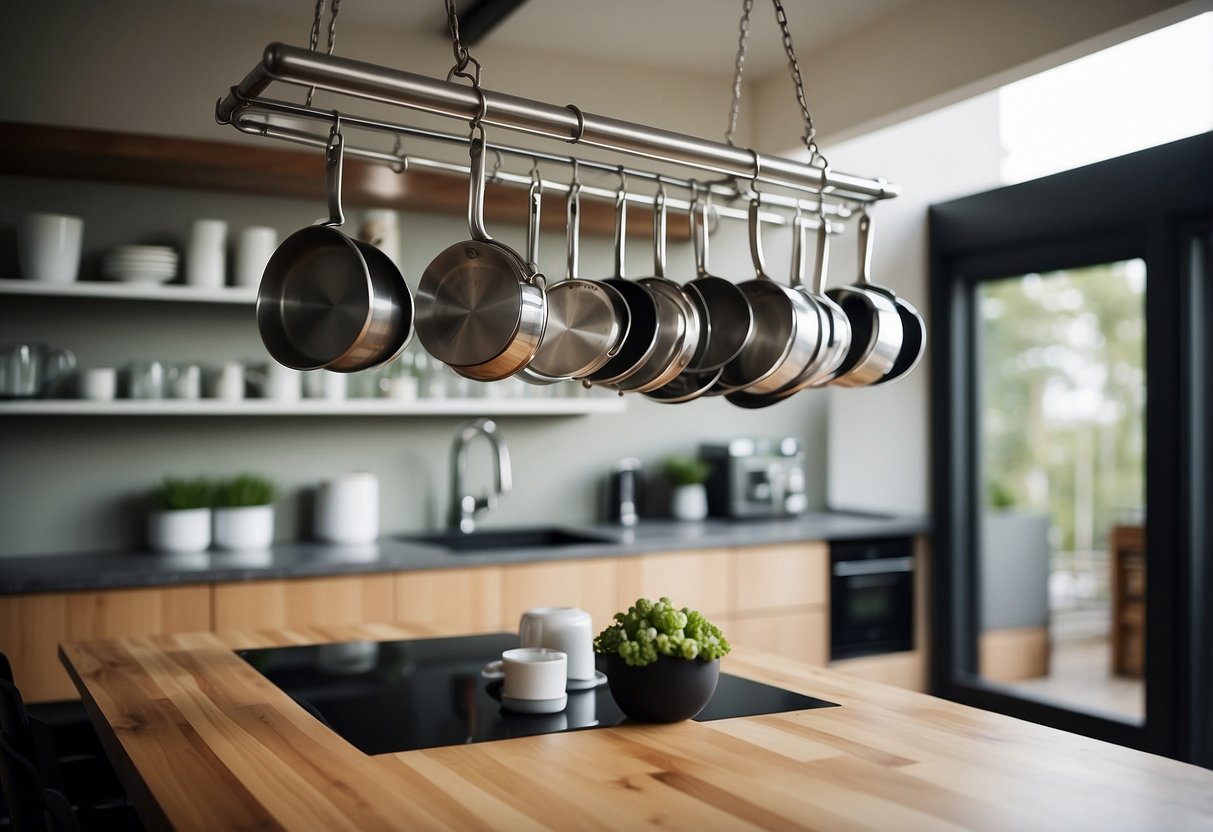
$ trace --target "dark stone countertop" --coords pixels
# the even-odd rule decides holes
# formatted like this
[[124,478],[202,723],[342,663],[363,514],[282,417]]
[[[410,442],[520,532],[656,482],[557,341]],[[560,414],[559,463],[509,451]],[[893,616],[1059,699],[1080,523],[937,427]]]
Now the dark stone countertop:
[[[453,553],[447,549],[403,540],[412,533],[392,533],[366,546],[347,546],[319,543],[282,543],[260,552],[208,552],[184,554],[158,554],[145,551],[81,553],[0,558],[0,594],[161,586],[182,584],[399,572],[403,571],[618,556],[685,549],[758,546],[786,543],[916,535],[930,531],[928,519],[839,512],[811,512],[794,519],[748,521],[710,520],[699,522],[645,520],[631,530],[616,526],[581,527],[610,539],[604,542],[548,547],[522,547],[489,551]],[[485,532],[507,528],[487,526]]]

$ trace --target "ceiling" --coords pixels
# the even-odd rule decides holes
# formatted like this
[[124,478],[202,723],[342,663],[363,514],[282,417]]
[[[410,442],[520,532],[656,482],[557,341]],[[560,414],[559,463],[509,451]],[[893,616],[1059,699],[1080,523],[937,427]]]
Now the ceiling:
[[[737,47],[742,0],[526,0],[487,37],[494,46],[559,52],[704,73],[732,73]],[[894,11],[913,0],[786,0],[785,9],[797,53],[802,55]],[[404,29],[445,39],[445,14],[441,0],[342,0],[339,20]],[[786,65],[772,6],[759,0],[755,4],[751,26],[751,45],[745,69],[752,78],[783,71]],[[211,2],[310,19],[315,6],[313,0],[207,0]]]

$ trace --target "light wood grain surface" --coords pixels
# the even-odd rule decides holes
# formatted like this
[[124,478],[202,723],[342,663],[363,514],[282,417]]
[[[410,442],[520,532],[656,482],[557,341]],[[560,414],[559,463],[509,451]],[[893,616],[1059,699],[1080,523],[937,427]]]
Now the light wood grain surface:
[[65,644],[60,651],[141,813],[151,827],[183,829],[584,829],[1045,830],[1213,830],[1213,772],[739,647],[723,661],[725,671],[840,703],[842,707],[712,722],[655,726],[635,725],[367,757],[327,730],[232,652],[232,648],[354,639],[386,640],[434,634],[431,627],[364,625],[349,627],[278,629],[249,634],[166,635]]

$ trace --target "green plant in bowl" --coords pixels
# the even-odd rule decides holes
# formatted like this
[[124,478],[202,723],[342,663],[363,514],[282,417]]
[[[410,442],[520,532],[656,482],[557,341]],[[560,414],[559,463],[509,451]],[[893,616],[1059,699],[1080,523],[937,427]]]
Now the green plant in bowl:
[[218,507],[244,507],[269,505],[274,501],[277,491],[275,484],[269,479],[251,474],[244,474],[222,481],[216,486],[214,505]]
[[695,609],[677,608],[669,598],[663,597],[656,602],[642,597],[627,612],[615,613],[615,623],[603,630],[594,640],[595,651],[606,656],[607,676],[612,695],[622,711],[633,719],[649,722],[673,722],[693,717],[706,705],[714,692],[719,676],[719,659],[730,651],[730,645],[720,630]]
[[210,508],[214,498],[214,485],[207,479],[200,477],[181,477],[165,476],[151,491],[150,496],[153,509],[159,511],[172,511]]
[[697,458],[684,456],[673,456],[664,460],[663,469],[673,486],[699,485],[703,483],[707,478],[711,470],[710,464]]

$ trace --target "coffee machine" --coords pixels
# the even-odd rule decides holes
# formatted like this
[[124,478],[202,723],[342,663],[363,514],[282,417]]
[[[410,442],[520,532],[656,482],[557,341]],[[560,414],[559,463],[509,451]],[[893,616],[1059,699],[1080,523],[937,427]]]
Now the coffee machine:
[[724,442],[701,444],[699,456],[713,467],[706,482],[710,515],[739,519],[786,517],[802,514],[808,506],[805,477],[805,455],[798,439],[789,437],[784,439],[740,438]]

